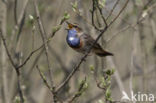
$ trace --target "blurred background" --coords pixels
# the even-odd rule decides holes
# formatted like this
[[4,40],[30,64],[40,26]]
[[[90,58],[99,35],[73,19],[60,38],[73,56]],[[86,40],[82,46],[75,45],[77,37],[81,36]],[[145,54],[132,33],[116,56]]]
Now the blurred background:
[[[97,83],[95,77],[101,80],[104,71],[110,69],[114,69],[115,73],[111,77],[111,95],[113,100],[120,101],[123,95],[121,91],[125,91],[130,98],[132,90],[135,93],[152,94],[156,96],[156,29],[156,0],[130,0],[124,10],[114,23],[111,25],[98,42],[107,50],[113,53],[114,57],[109,57],[101,58],[94,55],[87,57],[78,70],[72,77],[67,86],[58,92],[58,98],[63,101],[71,97],[78,89],[81,82],[85,77],[88,86],[81,96],[72,103],[104,103],[105,97],[105,93],[101,89],[97,87]],[[0,27],[6,40],[7,46],[15,64],[22,64],[31,52],[43,44],[43,43],[38,24],[36,19],[36,15],[33,0],[0,0]],[[92,8],[92,0],[36,0],[39,12],[40,12],[40,18],[43,24],[46,33],[48,38],[52,34],[53,30],[57,28],[64,16],[69,16],[68,21],[72,23],[76,23],[88,34],[95,38],[101,33],[95,29],[92,24],[91,12]],[[44,83],[36,67],[36,64],[45,76],[49,84],[50,84],[51,79],[44,49],[40,49],[39,51],[35,52],[24,66],[20,70],[20,83],[23,94],[24,95],[25,103],[52,103],[52,97],[51,93]],[[52,71],[52,77],[55,87],[59,86],[65,79],[80,60],[83,55],[76,52],[67,45],[66,40],[67,33],[66,29],[68,24],[64,23],[60,25],[58,30],[50,42],[48,48],[48,54],[50,65],[50,71]],[[0,103],[17,103],[17,99],[19,98],[18,87],[17,85],[18,81],[17,75],[15,70],[11,64],[8,57],[3,44],[2,39],[0,39]],[[103,14],[109,24],[118,14],[125,4],[126,0],[98,0],[101,4]],[[99,27],[103,27],[105,26],[100,16],[99,12],[95,12],[95,24]],[[96,69],[93,71],[90,69],[92,68]],[[144,103],[150,103],[149,101]]]

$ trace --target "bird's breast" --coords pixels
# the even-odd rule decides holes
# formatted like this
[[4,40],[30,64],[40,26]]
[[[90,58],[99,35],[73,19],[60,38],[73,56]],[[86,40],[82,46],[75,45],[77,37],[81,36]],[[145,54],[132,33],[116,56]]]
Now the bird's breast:
[[79,48],[81,43],[80,42],[80,38],[72,36],[67,36],[66,40],[67,40],[68,45],[73,48]]

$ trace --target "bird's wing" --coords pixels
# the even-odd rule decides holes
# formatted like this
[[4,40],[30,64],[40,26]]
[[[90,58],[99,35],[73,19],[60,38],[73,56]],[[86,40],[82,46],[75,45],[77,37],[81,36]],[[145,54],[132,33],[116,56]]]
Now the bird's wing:
[[[84,42],[87,44],[85,45],[92,46],[95,41],[95,39],[93,39],[90,35],[86,34],[83,34],[82,37],[83,40],[84,38]],[[97,43],[96,42],[93,48],[96,49],[102,49],[102,47]]]
[[[95,44],[92,49],[92,52],[101,57],[108,56],[112,56],[113,54],[104,50],[103,49],[98,43],[95,43]],[[90,50],[88,49],[94,44],[95,40],[96,39],[93,39],[90,35],[84,34],[83,33],[82,38],[84,42],[84,48],[86,48],[86,50]],[[81,38],[80,39],[81,41]]]

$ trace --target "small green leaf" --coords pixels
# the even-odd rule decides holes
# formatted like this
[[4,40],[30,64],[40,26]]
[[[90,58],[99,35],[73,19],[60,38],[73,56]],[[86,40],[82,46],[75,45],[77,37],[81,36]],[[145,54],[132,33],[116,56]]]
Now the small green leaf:
[[85,79],[81,81],[79,87],[78,91],[75,95],[75,96],[79,96],[83,94],[82,93],[88,88],[88,83],[86,81],[86,77]]
[[29,20],[32,25],[34,22],[34,17],[31,15],[29,15]]
[[34,17],[31,15],[29,15],[29,19],[32,20],[34,20]]
[[116,69],[112,69],[111,73],[112,71],[112,76],[114,74],[115,70]]
[[80,86],[83,85],[82,89],[83,91],[87,89],[88,87],[88,83],[86,81],[86,77],[85,79],[81,81]]
[[106,80],[107,80],[107,83],[110,83],[111,79],[111,76],[108,76]]
[[85,82],[84,87],[85,91],[88,87],[88,83],[86,82]]
[[27,27],[31,27],[32,28],[34,24],[35,20],[34,16],[33,15],[29,15],[27,20],[26,21],[26,25]]
[[144,10],[142,14],[142,17],[145,18],[148,14],[147,10]]
[[62,17],[60,25],[61,23],[62,25],[62,23],[70,18],[70,14],[66,12],[65,12],[63,17]]
[[104,103],[101,99],[97,101],[99,102],[97,103]]
[[61,27],[61,25],[56,25],[58,26],[53,27],[53,32],[54,32],[58,31]]
[[91,73],[95,73],[94,72],[95,69],[93,65],[90,65],[90,68],[89,66]]
[[107,75],[111,75],[111,70],[107,70],[106,73]]
[[76,12],[77,10],[78,4],[76,0],[74,3],[71,3],[73,11]]
[[101,78],[102,87],[105,87],[106,86],[106,82],[104,77]]
[[70,14],[66,12],[65,11],[64,18],[66,20],[68,20],[70,18]]
[[110,69],[106,71],[106,74],[110,76],[114,74],[115,70],[114,69],[110,70]]
[[17,96],[15,98],[15,103],[20,103],[20,98],[21,97]]
[[109,86],[106,91],[106,97],[107,99],[111,97],[111,93],[110,88]]
[[112,98],[111,97],[106,99],[109,101],[112,101]]
[[103,8],[104,6],[105,8],[106,0],[99,0],[99,2],[98,2],[100,7]]

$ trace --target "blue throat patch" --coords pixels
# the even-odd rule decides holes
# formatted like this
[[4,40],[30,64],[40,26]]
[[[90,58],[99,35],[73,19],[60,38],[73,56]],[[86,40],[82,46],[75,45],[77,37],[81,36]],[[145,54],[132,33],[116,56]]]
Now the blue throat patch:
[[80,43],[80,39],[77,37],[77,33],[76,29],[72,28],[74,29],[68,30],[68,34],[66,39],[68,44],[70,44],[68,45],[72,47],[75,48],[79,47]]

